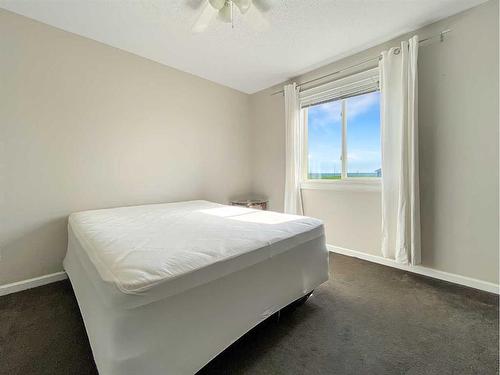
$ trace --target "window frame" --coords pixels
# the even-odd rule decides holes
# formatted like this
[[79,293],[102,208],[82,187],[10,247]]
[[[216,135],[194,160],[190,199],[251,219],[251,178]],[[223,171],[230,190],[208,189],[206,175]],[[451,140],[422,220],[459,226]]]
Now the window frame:
[[[301,92],[300,100],[301,110],[301,125],[303,129],[304,138],[303,140],[301,189],[324,190],[344,190],[367,191],[381,191],[381,177],[349,177],[347,169],[347,159],[348,155],[347,144],[347,130],[346,99],[353,96],[361,95],[380,90],[378,81],[379,73],[379,68],[374,68],[335,81],[312,89]],[[309,179],[308,125],[308,107],[319,104],[326,101],[333,101],[336,100],[341,101],[341,108],[342,138],[341,143],[342,147],[341,160],[341,179]],[[355,95],[342,95],[342,87],[348,87],[351,93],[354,89]],[[372,84],[366,85],[366,81],[377,80]],[[333,96],[328,100],[328,92]],[[360,87],[360,91],[356,92],[356,87]],[[339,97],[334,97],[336,93]],[[365,91],[361,86],[365,87]]]

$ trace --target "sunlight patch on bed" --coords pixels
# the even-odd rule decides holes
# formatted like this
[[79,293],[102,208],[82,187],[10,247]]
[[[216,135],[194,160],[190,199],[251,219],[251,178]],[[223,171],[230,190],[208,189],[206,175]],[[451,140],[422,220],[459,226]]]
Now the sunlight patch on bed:
[[235,206],[226,206],[228,207],[223,207],[199,210],[199,212],[216,216],[223,217],[229,217],[247,214],[250,212],[247,208]]
[[234,220],[252,223],[271,224],[278,224],[298,220],[302,217],[299,216],[283,214],[270,211],[252,210],[248,210],[247,208],[237,207],[223,207],[217,208],[200,210],[200,212],[216,216],[228,218]]
[[299,220],[300,218],[299,216],[282,214],[273,212],[265,211],[259,211],[253,212],[244,215],[233,217],[230,218],[232,219],[240,221],[255,223],[270,224],[279,224],[292,221]]

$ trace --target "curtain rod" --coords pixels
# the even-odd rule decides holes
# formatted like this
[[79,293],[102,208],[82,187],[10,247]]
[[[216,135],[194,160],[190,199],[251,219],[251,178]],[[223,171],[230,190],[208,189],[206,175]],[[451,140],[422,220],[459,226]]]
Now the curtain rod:
[[[299,89],[303,86],[326,78],[338,74],[356,67],[361,66],[367,63],[372,61],[376,61],[380,59],[381,55],[379,54],[378,56],[370,58],[336,71],[304,82],[297,85]],[[442,43],[444,40],[444,35],[452,31],[451,29],[447,29],[440,32],[439,34],[428,37],[419,41],[419,43],[425,42],[439,36]],[[279,94],[283,94],[285,90],[281,90],[273,93],[270,95],[273,96]],[[332,82],[328,81],[324,83]]]

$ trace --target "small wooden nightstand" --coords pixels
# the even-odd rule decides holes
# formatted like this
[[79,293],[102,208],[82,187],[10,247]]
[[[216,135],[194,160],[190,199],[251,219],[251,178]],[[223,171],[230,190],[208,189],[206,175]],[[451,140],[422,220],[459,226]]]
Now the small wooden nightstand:
[[233,205],[238,206],[242,206],[255,209],[267,210],[268,203],[267,199],[254,198],[248,199],[243,198],[245,199],[239,199],[231,200],[230,204]]

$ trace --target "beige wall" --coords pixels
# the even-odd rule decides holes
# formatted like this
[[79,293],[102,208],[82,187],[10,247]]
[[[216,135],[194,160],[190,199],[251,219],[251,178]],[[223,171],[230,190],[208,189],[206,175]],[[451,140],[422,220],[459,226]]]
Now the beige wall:
[[[499,245],[498,240],[498,169],[499,165],[498,140],[498,56],[499,50],[498,1],[493,0],[478,7],[416,31],[421,38],[434,35],[444,29],[452,28],[444,43],[435,42],[423,44],[419,51],[420,155],[422,234],[422,261],[424,266],[498,284]],[[380,193],[325,190],[306,190],[304,194],[305,214],[323,219],[326,225],[327,240],[330,244],[373,254],[380,255]],[[281,210],[284,190],[284,105],[282,95],[270,96],[271,92],[282,89],[278,86],[252,95],[251,102],[254,131],[254,190],[269,196],[271,209]],[[395,45],[409,34],[296,78],[298,83],[331,72],[376,55],[381,51]]]
[[[0,285],[59,271],[66,246],[66,219],[69,212],[95,208],[199,198],[225,202],[231,197],[251,190],[269,196],[271,209],[282,210],[284,178],[284,116],[282,95],[270,96],[280,86],[249,96],[110,47],[0,10]],[[421,48],[419,61],[423,262],[427,267],[498,283],[498,2],[494,0],[481,6],[417,31],[422,38],[448,28],[453,29],[444,43],[432,43]],[[324,219],[329,243],[350,249],[380,254],[380,194],[375,192],[327,191],[307,190],[304,194],[306,214]],[[297,78],[300,82],[373,56],[398,42],[394,40]]]
[[247,192],[251,186],[250,149],[249,96],[236,91],[104,45],[4,11],[0,11],[0,285],[63,270],[61,263],[66,247],[66,217],[73,211],[106,207],[202,198],[225,202],[233,195]]
[[328,243],[343,248],[361,250],[364,252],[376,255],[380,255],[381,240],[380,232],[381,228],[381,193],[356,191],[308,190],[303,190],[303,199],[304,209],[308,215],[319,217],[328,222],[326,225]]

